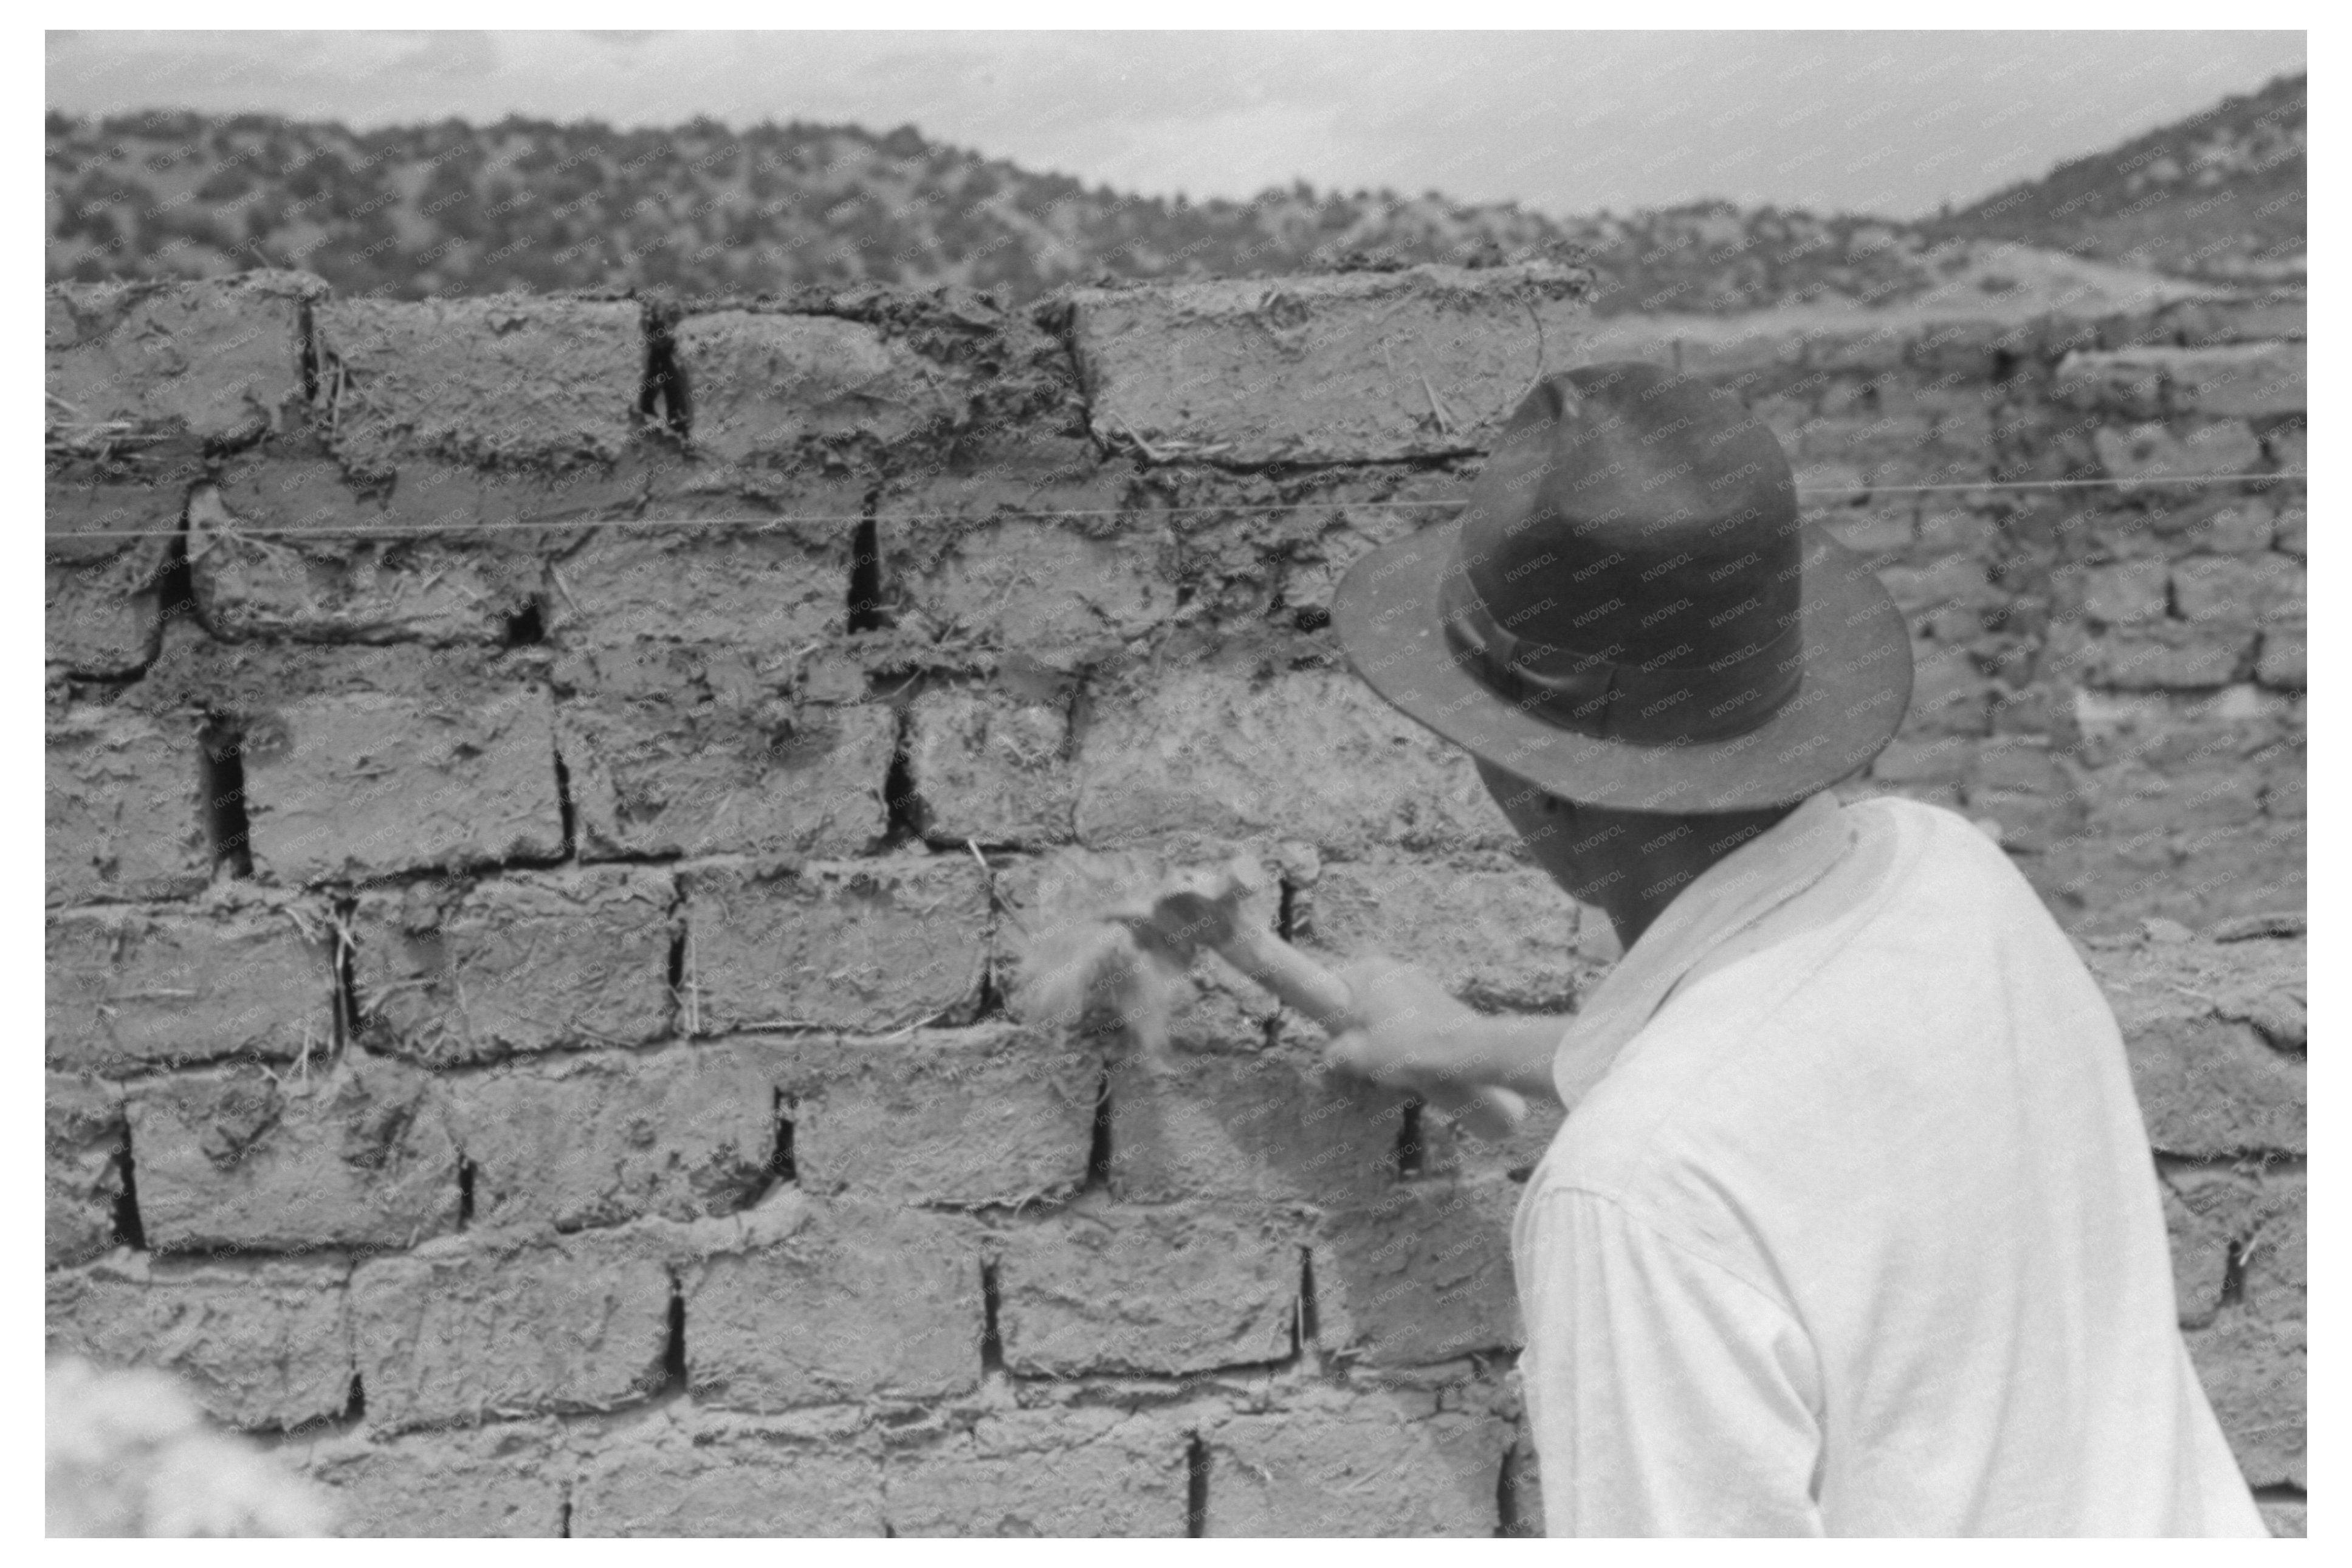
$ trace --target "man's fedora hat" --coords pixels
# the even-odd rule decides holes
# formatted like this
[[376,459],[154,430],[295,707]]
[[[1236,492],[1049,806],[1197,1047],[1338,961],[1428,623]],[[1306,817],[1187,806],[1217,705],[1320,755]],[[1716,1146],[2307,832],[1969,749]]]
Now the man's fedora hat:
[[1777,438],[1730,395],[1644,363],[1590,364],[1539,382],[1513,415],[1459,517],[1380,548],[1350,569],[1336,595],[1333,620],[1351,664],[1382,698],[1444,738],[1556,795],[1589,805],[1668,813],[1727,812],[1792,802],[1860,769],[1886,743],[1907,710],[1913,674],[1906,626],[1868,563],[1799,519],[1792,475]]

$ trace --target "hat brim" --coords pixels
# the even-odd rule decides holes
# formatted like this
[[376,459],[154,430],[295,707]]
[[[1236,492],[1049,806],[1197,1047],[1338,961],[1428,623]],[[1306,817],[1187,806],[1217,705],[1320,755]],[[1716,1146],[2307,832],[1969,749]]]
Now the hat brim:
[[1381,698],[1441,737],[1546,791],[1580,804],[1664,813],[1726,812],[1798,801],[1861,769],[1885,745],[1908,710],[1913,662],[1907,629],[1889,594],[1865,562],[1814,525],[1803,525],[1801,610],[1804,667],[1800,690],[1757,730],[1722,741],[1651,746],[1597,737],[1561,727],[1494,692],[1453,648],[1439,604],[1441,574],[1455,557],[1459,518],[1393,542],[1355,563],[1334,595],[1334,625],[1352,668]]

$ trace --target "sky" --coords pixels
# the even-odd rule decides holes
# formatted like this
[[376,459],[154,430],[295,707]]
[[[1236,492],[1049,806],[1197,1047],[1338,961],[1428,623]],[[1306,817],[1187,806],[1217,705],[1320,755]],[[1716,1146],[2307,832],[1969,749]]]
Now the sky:
[[910,122],[932,139],[1137,195],[1245,197],[1302,178],[1318,188],[1436,190],[1462,201],[1515,201],[1558,216],[1712,198],[1910,218],[1969,201],[2305,67],[2303,32],[51,32],[46,36],[47,107],[89,115],[165,108],[273,112],[367,128],[455,116],[483,123],[509,114],[642,127],[710,116],[740,129],[763,120],[853,122],[879,132]]

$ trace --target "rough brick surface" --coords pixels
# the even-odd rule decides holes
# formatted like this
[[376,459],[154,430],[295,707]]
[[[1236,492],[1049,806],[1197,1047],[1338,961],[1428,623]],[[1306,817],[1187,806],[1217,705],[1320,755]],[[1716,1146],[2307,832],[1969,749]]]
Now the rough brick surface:
[[1076,826],[1082,843],[1106,845],[1189,832],[1241,837],[1268,832],[1305,839],[1333,857],[1359,857],[1376,845],[1417,849],[1509,847],[1512,832],[1487,795],[1466,755],[1399,716],[1344,670],[1299,671],[1255,686],[1226,673],[1189,669],[1115,700],[1097,694],[1096,716],[1079,742]]
[[52,284],[47,291],[45,343],[51,420],[79,426],[127,422],[144,428],[162,427],[205,441],[240,442],[299,418],[302,303],[325,292],[324,281],[305,273],[256,272],[216,281]]
[[[1786,443],[1811,515],[1868,555],[1910,620],[1916,683],[1902,734],[1842,797],[1889,791],[1958,808],[1994,833],[2078,939],[2116,1003],[2162,1177],[2181,1320],[2221,1421],[2278,1530],[2305,1522],[2306,503],[2301,301],[2084,294],[2079,321],[1958,279],[1864,330],[1830,311],[1586,321],[1580,274],[1546,266],[1090,289],[1030,320],[962,293],[862,289],[651,322],[634,300],[321,302],[317,385],[304,405],[299,280],[53,290],[51,373],[117,392],[126,441],[49,406],[47,532],[50,1060],[45,1094],[51,1331],[108,1357],[181,1357],[234,1420],[286,1425],[362,1533],[1538,1533],[1542,1500],[1507,1361],[1517,1336],[1507,1224],[1559,1113],[1487,1145],[1401,1096],[1325,1076],[1321,1033],[1213,963],[1172,987],[1166,1050],[1147,1058],[1105,1019],[1040,1020],[1034,937],[1101,887],[1248,852],[1282,878],[1248,912],[1338,961],[1380,951],[1424,963],[1476,1005],[1559,1013],[1617,951],[1528,864],[1464,758],[1391,712],[1349,674],[1327,616],[1334,584],[1366,552],[1451,513],[1538,369],[1631,354],[1734,390]],[[163,615],[155,576],[185,507],[194,615]],[[341,958],[357,1039],[299,1043]],[[638,396],[658,366],[693,438],[644,438]],[[317,950],[264,926],[274,899],[331,916]],[[2059,492],[2004,487],[2103,471],[2122,485]]]
[[169,564],[169,541],[142,541],[100,560],[77,563],[49,559],[45,564],[46,657],[48,662],[79,677],[112,679],[133,675],[154,656],[161,638],[161,584]]
[[799,461],[821,461],[826,449],[861,441],[885,446],[962,421],[966,400],[954,372],[929,365],[908,345],[886,337],[876,325],[833,317],[730,310],[687,316],[672,329],[677,358],[693,399],[695,446],[729,462],[788,465]]
[[998,1321],[1005,1367],[1016,1375],[1065,1377],[1109,1373],[1177,1374],[1283,1360],[1292,1349],[1300,1278],[1300,1244],[1287,1225],[1209,1205],[1156,1208],[1106,1205],[1070,1210],[1035,1223],[1009,1225],[990,1238],[997,1261]]
[[1071,840],[1076,778],[1068,763],[1069,726],[1067,707],[1061,703],[1025,700],[990,687],[936,689],[919,693],[910,706],[908,757],[926,833],[939,838],[1031,848]]
[[456,1137],[473,1170],[473,1221],[486,1226],[551,1226],[563,1229],[611,1225],[648,1215],[681,1220],[735,1212],[763,1188],[777,1127],[770,1079],[739,1053],[677,1046],[652,1052],[598,1052],[537,1058],[452,1079],[449,1088]]
[[980,1381],[984,1320],[979,1237],[956,1219],[885,1202],[848,1198],[817,1200],[785,1193],[749,1217],[740,1248],[684,1268],[688,1373],[695,1398],[718,1408],[758,1412],[868,1398],[923,1399],[970,1392]]
[[2056,370],[2053,389],[2078,403],[2142,418],[2171,414],[2255,417],[2304,411],[2306,401],[2306,355],[2305,343],[2278,342],[2193,347],[2143,346],[2110,353],[2072,353]]
[[47,926],[47,1060],[53,1068],[118,1072],[236,1057],[290,1062],[310,1052],[322,1062],[335,1041],[332,911],[326,904],[261,896],[220,899],[199,906],[100,906],[51,914]]
[[1264,280],[1234,279],[1145,289],[1080,290],[1074,297],[1072,335],[1097,439],[1140,447],[1146,456],[1241,463],[1362,461],[1481,451],[1537,377],[1580,362],[1588,281],[1574,269],[1534,264],[1477,271],[1427,265],[1399,271]]
[[562,1446],[556,1423],[546,1420],[509,1422],[380,1439],[360,1434],[331,1440],[309,1450],[306,1471],[334,1490],[341,1512],[340,1534],[355,1537],[554,1537],[562,1533],[567,1489],[577,1462]]
[[156,654],[161,631],[161,580],[169,565],[188,485],[199,471],[192,453],[165,446],[102,459],[52,453],[47,463],[44,523],[46,661],[83,677],[119,678],[133,674]]
[[2300,1315],[2272,1320],[2252,1310],[2231,1310],[2221,1314],[2208,1327],[2185,1331],[2192,1363],[2249,1485],[2306,1484],[2307,1324]]
[[599,653],[558,672],[578,681],[558,710],[559,734],[585,855],[851,854],[866,850],[889,826],[884,792],[896,743],[895,716],[881,703],[796,703],[757,679],[734,650],[673,647],[656,652]]
[[352,1272],[350,1289],[354,1343],[371,1426],[390,1429],[555,1411],[610,1408],[643,1397],[662,1386],[672,1289],[670,1271],[641,1237],[624,1232],[523,1239],[486,1232],[438,1238],[402,1255],[364,1261]]
[[2119,429],[2103,427],[2094,433],[2093,441],[2103,471],[2131,488],[2195,476],[2241,474],[2260,468],[2264,458],[2259,442],[2242,419],[2201,424],[2178,436],[2162,423],[2140,424]]
[[1517,1348],[1522,1342],[1509,1245],[1511,1218],[1522,1190],[1517,1183],[1488,1174],[1474,1178],[1402,1183],[1373,1203],[1326,1215],[1313,1246],[1319,1344],[1359,1357],[1366,1365],[1423,1365],[1473,1352]]
[[1512,1433],[1509,1424],[1485,1413],[1442,1410],[1433,1394],[1401,1390],[1366,1393],[1348,1404],[1307,1404],[1265,1415],[1239,1415],[1205,1435],[1210,1458],[1206,1534],[1241,1537],[1492,1536],[1499,1524],[1496,1499],[1501,1464]]
[[757,1432],[703,1434],[654,1425],[603,1446],[581,1464],[570,1529],[574,1537],[881,1537],[884,1533],[880,1460],[841,1445],[772,1438]]
[[[1178,615],[1180,544],[1169,530],[1142,513],[1111,519],[1082,517],[1058,521],[1009,518],[982,528],[903,525],[884,513],[886,552],[905,601],[898,616],[903,629],[942,645],[1024,657],[1058,672],[1072,673],[1120,656]],[[1069,500],[1099,504],[1109,497],[1083,493]]]
[[2191,1166],[2167,1172],[2164,1182],[2165,1209],[2173,1258],[2180,1321],[2187,1327],[2205,1327],[2221,1309],[2232,1267],[2290,1247],[2299,1260],[2305,1190],[2300,1174],[2273,1174],[2260,1168]]
[[2258,623],[2275,619],[2300,619],[2305,612],[2305,574],[2303,566],[2284,554],[2266,553],[2243,557],[2198,557],[2175,563],[2171,574],[2171,598],[2179,616],[2190,621],[2212,620],[2236,624]]
[[667,871],[652,868],[586,867],[425,883],[361,896],[352,922],[352,980],[363,1037],[372,1049],[439,1066],[490,1060],[514,1054],[586,1045],[635,1046],[662,1036],[672,1017],[667,970],[675,932],[676,885]]
[[1454,994],[1475,1006],[1521,1012],[1566,1012],[1598,973],[1578,952],[1579,907],[1539,868],[1526,864],[1433,862],[1399,857],[1328,865],[1295,902],[1294,920],[1301,945],[1319,950],[1335,963],[1371,954],[1391,955],[1429,969]]
[[1181,1537],[1187,1528],[1187,1433],[1170,1415],[1080,1407],[1008,1412],[983,1416],[970,1429],[927,1447],[890,1454],[884,1466],[884,1512],[894,1534],[903,1537]]
[[701,1048],[740,1058],[740,1076],[758,1078],[785,1098],[778,1113],[788,1120],[796,1180],[804,1190],[953,1205],[1012,1205],[1071,1193],[1085,1180],[1101,1069],[1095,1054],[1059,1034],[1000,1023],[867,1039],[797,1036],[731,1041]]
[[1111,1073],[1111,1187],[1122,1199],[1149,1204],[1198,1197],[1230,1203],[1322,1206],[1368,1201],[1394,1184],[1404,1095],[1325,1072],[1305,1052],[1284,1050],[1254,1057],[1180,1055],[1164,1069],[1129,1057],[1118,1059]]
[[[821,521],[731,527],[688,525],[591,531],[554,561],[559,591],[550,607],[549,632],[572,647],[610,649],[646,641],[717,645],[751,660],[782,658],[787,671],[810,643],[839,638],[845,631],[856,514],[856,495],[817,491],[793,497],[793,510],[820,513]],[[846,513],[825,519],[821,514],[846,506]]]
[[200,890],[211,878],[213,857],[207,841],[200,752],[194,726],[153,719],[118,708],[76,707],[50,719],[47,731],[46,844],[47,897],[51,904],[182,898]]
[[472,463],[561,465],[580,460],[615,461],[629,445],[646,358],[640,308],[635,302],[508,296],[413,301],[340,300],[322,302],[313,312],[320,358],[320,395],[339,457],[357,470],[394,468],[403,458],[429,457]]
[[46,1258],[49,1267],[82,1262],[115,1246],[116,1208],[124,1193],[121,1159],[126,1131],[121,1087],[100,1080],[53,1072],[46,1075],[44,1108]]
[[227,1247],[299,1251],[323,1245],[404,1246],[455,1226],[458,1214],[457,1151],[447,1128],[442,1090],[421,1073],[395,1063],[352,1057],[327,1069],[273,1077],[257,1067],[201,1071],[140,1080],[127,1093],[141,1216],[148,1242],[159,1250]]
[[[2090,639],[2075,656],[2081,681],[2085,685],[2126,691],[2200,691],[2223,688],[2242,679],[2252,662],[2256,638],[2251,626],[2234,633],[2219,626],[2192,626],[2179,620],[2152,620]],[[2060,645],[2073,654],[2072,639]]]
[[688,932],[684,1005],[688,1027],[697,1033],[783,1025],[881,1031],[918,1025],[962,1023],[976,1004],[988,951],[988,894],[977,865],[961,854],[851,862],[811,862],[798,868],[715,862],[683,870]]
[[2303,943],[2284,942],[2212,949],[2186,944],[2091,954],[2092,964],[2123,1029],[2137,1092],[2154,1146],[2163,1152],[2192,1156],[2229,1155],[2264,1150],[2301,1152],[2305,1142],[2305,1078],[2301,1038]]
[[[249,463],[229,481],[230,501],[220,488],[201,488],[190,498],[188,550],[192,588],[205,626],[226,639],[288,638],[360,645],[399,643],[498,645],[511,637],[517,617],[548,598],[548,581],[541,554],[528,541],[509,535],[459,542],[423,537],[354,537],[340,532],[319,539],[250,532],[251,529],[298,529],[310,521],[339,531],[383,521],[381,509],[346,489],[330,464]],[[418,499],[412,489],[403,500],[413,507]],[[317,510],[303,510],[314,492]]]
[[342,1415],[350,1401],[353,1365],[344,1296],[349,1262],[336,1258],[294,1261],[226,1258],[176,1262],[126,1252],[82,1268],[50,1275],[47,1287],[49,1352],[80,1354],[102,1365],[151,1365],[172,1373],[211,1415],[232,1427],[280,1429]]
[[553,858],[564,850],[551,702],[543,688],[520,687],[432,696],[369,689],[299,699],[277,710],[273,734],[248,742],[245,752],[247,800],[255,875],[284,884],[304,884],[423,868],[456,868],[517,858]]

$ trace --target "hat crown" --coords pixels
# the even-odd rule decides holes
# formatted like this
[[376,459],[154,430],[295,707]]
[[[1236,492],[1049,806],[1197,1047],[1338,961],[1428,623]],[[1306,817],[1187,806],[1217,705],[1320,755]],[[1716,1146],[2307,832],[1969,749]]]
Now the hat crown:
[[1800,601],[1801,536],[1792,475],[1778,440],[1729,395],[1643,363],[1588,365],[1541,382],[1517,410],[1466,510],[1461,545],[1464,574],[1494,618],[1519,638],[1634,665],[1660,658],[1675,665],[1700,663],[1793,625]]

